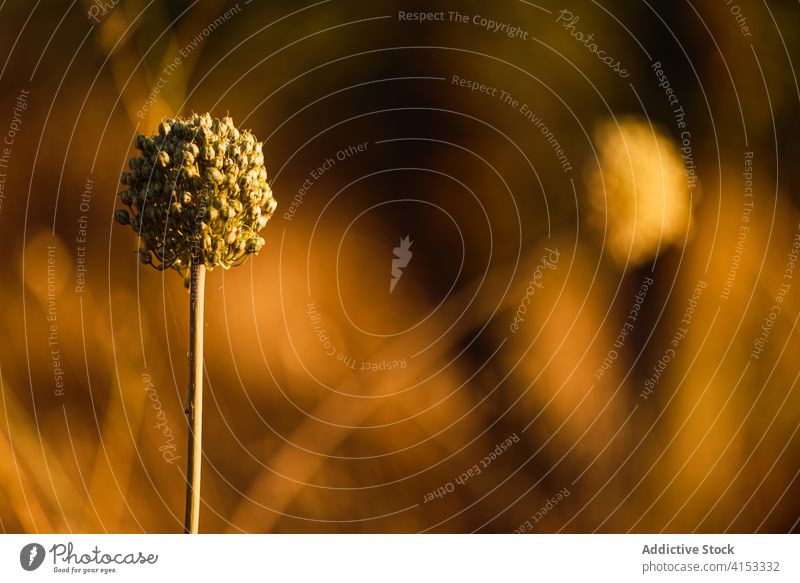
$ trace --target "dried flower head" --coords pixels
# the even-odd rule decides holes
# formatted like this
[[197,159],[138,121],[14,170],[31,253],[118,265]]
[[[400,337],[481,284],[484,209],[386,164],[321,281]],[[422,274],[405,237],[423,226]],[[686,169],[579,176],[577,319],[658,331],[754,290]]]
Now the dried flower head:
[[129,208],[116,210],[115,219],[124,226],[130,224],[141,240],[140,260],[160,270],[171,268],[181,273],[186,281],[192,260],[205,264],[208,269],[220,266],[226,269],[242,263],[249,255],[257,253],[265,242],[258,234],[274,213],[277,203],[267,182],[262,146],[249,131],[238,131],[230,117],[214,120],[208,113],[185,118],[167,119],[161,122],[157,133],[151,136],[138,135],[135,144],[141,154],[129,160],[130,171],[122,174],[121,181],[127,188],[119,193],[121,200]]

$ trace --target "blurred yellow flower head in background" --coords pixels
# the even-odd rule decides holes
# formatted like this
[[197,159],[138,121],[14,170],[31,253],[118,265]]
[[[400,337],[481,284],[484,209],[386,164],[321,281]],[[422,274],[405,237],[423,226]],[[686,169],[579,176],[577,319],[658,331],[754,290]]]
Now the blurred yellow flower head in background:
[[638,265],[654,257],[685,236],[691,225],[692,200],[680,151],[672,139],[651,126],[648,121],[637,118],[628,118],[620,120],[609,120],[598,125],[594,135],[597,152],[597,164],[591,163],[586,172],[590,226],[604,237],[605,251],[620,264]]

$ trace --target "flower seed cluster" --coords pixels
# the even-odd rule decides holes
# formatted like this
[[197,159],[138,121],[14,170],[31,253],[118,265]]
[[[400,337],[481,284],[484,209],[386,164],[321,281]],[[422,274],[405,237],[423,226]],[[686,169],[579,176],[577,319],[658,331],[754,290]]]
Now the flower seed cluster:
[[213,120],[208,113],[185,118],[166,119],[160,123],[157,133],[149,137],[138,135],[135,146],[141,153],[129,161],[130,172],[122,173],[121,181],[127,188],[119,193],[121,200],[129,208],[116,211],[115,220],[124,225],[131,225],[140,237],[142,247],[139,251],[141,261],[162,270],[173,267],[187,280],[192,260],[205,264],[210,269],[219,266],[226,268],[240,264],[250,255],[258,252],[265,242],[258,234],[273,214],[277,205],[267,181],[262,146],[249,131],[239,131],[229,117]]

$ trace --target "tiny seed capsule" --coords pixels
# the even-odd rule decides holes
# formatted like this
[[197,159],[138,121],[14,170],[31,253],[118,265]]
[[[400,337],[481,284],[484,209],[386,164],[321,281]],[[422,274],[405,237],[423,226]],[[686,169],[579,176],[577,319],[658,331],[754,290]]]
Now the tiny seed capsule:
[[131,221],[130,215],[127,210],[123,209],[118,209],[115,213],[115,218],[117,222],[123,225],[128,225]]
[[216,167],[212,167],[207,171],[207,176],[209,180],[216,184],[221,184],[224,180],[224,175]]
[[245,251],[249,254],[254,254],[258,252],[261,246],[258,239],[254,237],[247,241]]

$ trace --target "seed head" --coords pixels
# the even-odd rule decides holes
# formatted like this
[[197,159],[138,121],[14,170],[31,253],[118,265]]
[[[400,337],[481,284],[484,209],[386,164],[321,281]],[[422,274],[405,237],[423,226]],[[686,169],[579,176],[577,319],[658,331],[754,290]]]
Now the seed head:
[[242,263],[249,255],[257,253],[265,242],[258,234],[274,213],[277,205],[268,182],[261,145],[249,131],[236,129],[231,118],[214,119],[208,113],[185,118],[180,117],[163,120],[153,136],[138,135],[134,143],[140,154],[129,160],[130,172],[122,172],[121,181],[127,188],[119,193],[121,201],[129,208],[116,210],[115,217],[120,224],[129,225],[138,233],[143,247],[139,250],[140,260],[161,270],[172,268],[182,274],[187,282],[188,270],[193,260],[201,262],[209,269],[219,266],[226,269]]

